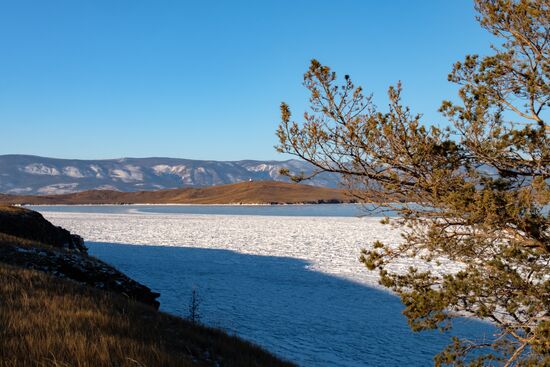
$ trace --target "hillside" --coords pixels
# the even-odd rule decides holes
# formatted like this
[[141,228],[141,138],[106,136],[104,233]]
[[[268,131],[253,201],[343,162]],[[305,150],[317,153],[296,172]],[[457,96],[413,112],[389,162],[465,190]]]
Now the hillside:
[[125,294],[128,298],[145,303],[155,308],[159,308],[158,293],[152,291],[147,287],[129,278],[111,266],[87,254],[87,249],[84,245],[82,238],[50,223],[39,213],[26,209],[0,206],[0,261],[12,265],[41,271],[52,274],[64,279],[69,279],[73,281],[103,290]]
[[[136,366],[291,366],[252,344],[217,330],[157,311],[158,303],[155,299],[158,295],[99,260],[87,255],[86,249],[76,236],[48,222],[39,214],[25,209],[0,206],[0,328],[0,366],[79,366],[83,367]],[[72,239],[70,243],[63,242]]]
[[[279,172],[283,168],[297,174],[301,173],[310,174],[314,167],[303,161],[296,160],[276,161],[245,160],[239,161],[213,161],[172,158],[129,158],[98,160],[61,159],[24,155],[0,155],[0,193],[28,195],[62,194],[90,190],[110,190],[127,192],[172,189],[187,187],[199,187],[229,184],[254,180],[271,180],[289,182],[288,177],[281,176]],[[313,185],[323,187],[338,187],[338,175],[325,173],[317,176],[309,182]]]
[[122,203],[127,204],[231,204],[240,203],[244,204],[297,203],[324,203],[347,202],[351,200],[344,190],[318,187],[306,185],[271,181],[259,181],[207,187],[208,188],[189,188],[169,190],[130,192],[121,192],[109,190],[96,190],[60,195],[27,196],[7,195],[0,195],[0,203],[9,204],[114,204]]

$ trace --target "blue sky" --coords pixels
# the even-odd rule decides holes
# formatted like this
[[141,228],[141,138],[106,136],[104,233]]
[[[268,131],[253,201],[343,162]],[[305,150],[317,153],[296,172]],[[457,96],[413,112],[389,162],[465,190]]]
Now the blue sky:
[[54,157],[92,159],[126,157],[164,156],[197,159],[233,160],[244,159],[288,159],[274,151],[275,131],[279,121],[279,104],[283,100],[290,104],[295,116],[299,117],[307,106],[307,92],[300,82],[311,58],[316,58],[342,75],[348,74],[367,91],[374,93],[376,103],[382,110],[387,105],[386,87],[401,80],[405,88],[404,99],[413,111],[424,113],[426,123],[445,124],[437,109],[443,99],[455,98],[456,88],[445,80],[452,64],[468,53],[487,53],[491,38],[477,24],[472,2],[465,0],[372,1],[362,0],[317,1],[303,0],[222,1],[110,0],[49,1],[0,0],[0,154],[31,154]]

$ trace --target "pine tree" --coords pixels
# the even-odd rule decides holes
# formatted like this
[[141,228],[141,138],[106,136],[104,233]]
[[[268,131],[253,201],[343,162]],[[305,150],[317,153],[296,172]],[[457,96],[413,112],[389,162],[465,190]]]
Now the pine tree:
[[[550,104],[550,11],[548,0],[476,0],[475,5],[480,25],[503,42],[488,56],[469,55],[455,64],[448,80],[459,85],[460,103],[443,102],[440,110],[452,127],[442,128],[424,122],[401,102],[401,84],[389,88],[389,110],[382,112],[376,109],[371,98],[346,75],[341,85],[335,72],[314,59],[304,77],[304,84],[310,91],[311,112],[305,114],[302,122],[293,122],[288,104],[282,103],[278,151],[298,156],[317,167],[315,174],[326,171],[340,173],[351,194],[363,202],[376,195],[401,214],[399,218],[384,221],[405,228],[403,243],[398,246],[377,242],[362,252],[361,259],[368,268],[380,270],[380,282],[401,296],[410,326],[415,331],[451,328],[453,317],[466,314],[492,321],[500,330],[494,340],[456,340],[435,357],[435,365],[497,365],[550,366],[550,229],[548,206],[550,202],[550,130],[544,119]],[[437,265],[439,260],[448,259],[462,264],[462,271],[444,274],[412,268],[405,273],[393,273],[388,266],[397,259],[411,257]],[[297,182],[309,177],[292,176]]]

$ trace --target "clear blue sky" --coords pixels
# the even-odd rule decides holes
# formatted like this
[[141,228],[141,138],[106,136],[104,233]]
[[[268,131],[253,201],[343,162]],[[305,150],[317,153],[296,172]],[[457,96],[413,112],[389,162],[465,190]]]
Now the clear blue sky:
[[423,112],[428,123],[446,123],[437,112],[441,100],[456,96],[456,87],[446,81],[452,63],[468,53],[487,53],[490,37],[477,24],[472,2],[467,0],[396,0],[392,1],[342,0],[251,0],[247,1],[81,0],[52,1],[0,0],[0,154],[30,154],[68,158],[105,158],[163,156],[198,159],[232,160],[243,159],[287,159],[273,150],[280,102],[284,100],[291,105],[295,116],[300,116],[307,105],[307,95],[301,81],[310,59],[316,58],[342,75],[348,74],[367,91],[374,92],[377,106],[385,108],[387,85],[403,80],[405,101],[416,112]]

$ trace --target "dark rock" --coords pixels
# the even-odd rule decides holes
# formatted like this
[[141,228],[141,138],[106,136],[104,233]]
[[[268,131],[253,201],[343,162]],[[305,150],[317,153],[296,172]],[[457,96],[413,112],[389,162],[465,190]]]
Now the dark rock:
[[39,213],[25,209],[12,207],[0,207],[0,261],[12,265],[42,271],[54,276],[67,279],[103,290],[121,294],[129,298],[150,305],[158,310],[160,304],[157,300],[160,294],[135,281],[113,267],[96,258],[89,256],[82,238],[50,223]]
[[55,247],[64,248],[81,252],[86,253],[87,249],[84,245],[84,241],[80,236],[71,234],[70,232],[60,227],[55,226],[45,219],[40,213],[26,209],[13,207],[8,207],[4,208],[0,208],[0,232],[17,237],[39,242],[45,244]]
[[48,249],[44,248],[36,248],[25,246],[19,246],[15,244],[0,243],[0,261],[11,265],[45,272],[57,277],[67,279],[103,290],[121,294],[129,298],[150,305],[158,310],[160,304],[157,300],[160,294],[126,276],[126,275],[102,261],[83,253],[52,247]]

